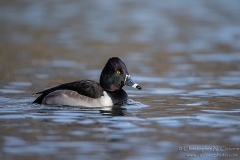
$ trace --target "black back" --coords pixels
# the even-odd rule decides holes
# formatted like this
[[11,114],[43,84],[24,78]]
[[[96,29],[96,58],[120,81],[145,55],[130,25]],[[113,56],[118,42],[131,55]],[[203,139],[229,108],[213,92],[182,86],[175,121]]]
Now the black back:
[[92,98],[101,98],[99,97],[103,96],[103,90],[99,83],[96,82],[91,80],[80,80],[82,81],[78,81],[62,84],[61,84],[57,86],[37,93],[35,94],[43,94],[37,98],[33,103],[36,103],[41,104],[44,97],[50,93],[55,91],[58,90],[70,90],[75,91],[82,95]]

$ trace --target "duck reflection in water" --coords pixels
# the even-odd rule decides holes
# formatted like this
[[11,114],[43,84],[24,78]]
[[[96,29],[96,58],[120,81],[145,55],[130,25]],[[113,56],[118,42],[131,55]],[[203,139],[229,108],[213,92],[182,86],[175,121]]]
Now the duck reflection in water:
[[127,113],[127,109],[122,107],[118,105],[115,105],[111,107],[105,107],[99,110],[102,115],[119,116],[123,116]]

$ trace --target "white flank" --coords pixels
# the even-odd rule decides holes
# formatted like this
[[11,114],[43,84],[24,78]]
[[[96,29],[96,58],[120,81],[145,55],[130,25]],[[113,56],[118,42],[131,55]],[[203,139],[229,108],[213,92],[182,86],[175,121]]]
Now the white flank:
[[105,91],[103,92],[103,96],[97,99],[95,99],[85,96],[81,95],[77,92],[69,90],[58,90],[51,93],[50,93],[46,96],[44,98],[42,102],[43,104],[56,105],[61,105],[80,106],[93,107],[112,106],[113,104],[113,103],[111,99]]
[[101,104],[101,106],[112,106],[113,104],[112,99],[108,96],[107,92],[104,91],[103,94],[105,96],[101,96],[100,100]]

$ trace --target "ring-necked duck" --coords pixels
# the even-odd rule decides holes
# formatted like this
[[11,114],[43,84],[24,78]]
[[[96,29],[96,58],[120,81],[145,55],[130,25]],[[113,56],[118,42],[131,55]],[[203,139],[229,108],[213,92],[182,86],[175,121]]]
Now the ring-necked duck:
[[140,90],[142,88],[132,80],[125,64],[117,57],[111,57],[108,61],[102,71],[100,78],[100,84],[94,81],[90,80],[83,80],[62,84],[52,88],[36,93],[37,94],[42,94],[32,103],[55,105],[60,105],[81,106],[92,107],[111,106],[125,101],[128,99],[128,95],[126,93],[122,88],[125,85],[127,85]]

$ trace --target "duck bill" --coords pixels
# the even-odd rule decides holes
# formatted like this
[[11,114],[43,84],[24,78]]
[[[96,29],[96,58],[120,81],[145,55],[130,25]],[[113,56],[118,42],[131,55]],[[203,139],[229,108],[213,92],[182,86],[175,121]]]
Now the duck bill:
[[132,86],[130,87],[136,88],[140,90],[141,90],[141,87],[131,79],[130,75],[126,75],[125,81],[125,85]]

